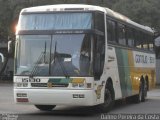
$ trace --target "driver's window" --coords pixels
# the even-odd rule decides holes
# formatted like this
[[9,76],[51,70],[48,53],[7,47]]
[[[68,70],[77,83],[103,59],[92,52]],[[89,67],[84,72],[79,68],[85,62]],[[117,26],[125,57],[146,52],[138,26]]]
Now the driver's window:
[[81,47],[80,56],[80,70],[84,72],[85,73],[89,73],[89,70],[90,66],[89,68],[90,64],[91,52],[91,43],[90,38],[87,34],[84,39]]
[[94,48],[95,46],[94,51],[94,72],[95,80],[99,80],[103,72],[105,57],[105,41],[103,36],[97,36],[95,41],[95,45]]

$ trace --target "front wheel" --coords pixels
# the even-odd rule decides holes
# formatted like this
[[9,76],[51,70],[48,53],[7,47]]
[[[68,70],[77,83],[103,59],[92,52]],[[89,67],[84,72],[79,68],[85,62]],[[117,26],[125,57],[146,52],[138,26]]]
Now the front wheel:
[[55,105],[35,105],[35,107],[42,111],[50,111],[57,106]]
[[105,88],[105,92],[104,96],[105,94],[104,99],[104,103],[100,105],[100,107],[103,112],[107,112],[111,110],[114,105],[114,101],[115,99],[114,94],[114,90],[112,85],[111,84],[107,84],[109,85]]

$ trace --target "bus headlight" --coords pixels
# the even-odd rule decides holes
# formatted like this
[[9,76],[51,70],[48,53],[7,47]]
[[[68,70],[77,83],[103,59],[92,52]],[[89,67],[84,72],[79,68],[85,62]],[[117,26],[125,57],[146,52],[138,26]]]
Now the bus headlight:
[[77,88],[78,88],[78,83],[72,83],[72,87]]
[[85,79],[83,78],[74,78],[71,82],[73,88],[92,88],[92,83],[87,83]]
[[14,83],[14,87],[22,87],[22,83]]
[[72,81],[72,87],[75,88],[84,88],[85,86],[85,79],[83,78],[76,78],[72,79],[71,83]]
[[82,88],[86,87],[85,86],[85,84],[83,83],[79,83],[79,87]]
[[28,87],[28,83],[15,83],[14,86],[17,87]]
[[72,87],[75,88],[84,88],[85,87],[85,83],[72,83]]
[[75,88],[84,88],[85,86],[85,84],[83,83],[72,83],[72,87]]
[[28,87],[28,83],[23,83],[23,87]]

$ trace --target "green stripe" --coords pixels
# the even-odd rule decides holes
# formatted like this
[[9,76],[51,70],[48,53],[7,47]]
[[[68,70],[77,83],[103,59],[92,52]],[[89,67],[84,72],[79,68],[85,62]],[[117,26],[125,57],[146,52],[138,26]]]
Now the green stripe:
[[69,82],[73,79],[69,78],[50,78],[48,82],[50,82],[54,84],[66,84],[71,83]]
[[123,49],[116,48],[116,52],[117,60],[119,75],[121,88],[122,93],[122,97],[124,97],[128,96],[132,94],[132,89],[131,80],[129,76],[130,76],[130,71],[128,57],[128,51]]

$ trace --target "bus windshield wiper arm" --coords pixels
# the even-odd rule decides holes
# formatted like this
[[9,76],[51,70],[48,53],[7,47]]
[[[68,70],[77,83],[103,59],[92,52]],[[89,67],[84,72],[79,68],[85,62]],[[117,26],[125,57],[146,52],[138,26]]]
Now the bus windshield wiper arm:
[[[66,78],[69,78],[70,77],[66,69],[65,69],[65,66],[63,65],[63,63],[60,62],[60,60],[59,60],[59,56],[57,55],[57,60],[63,72],[63,73],[65,75]],[[56,53],[57,54],[57,53]]]
[[42,59],[44,56],[44,52],[42,52],[38,58],[38,59],[33,67],[31,72],[30,77],[33,77],[35,74],[36,76],[38,65],[42,60]]
[[41,52],[40,57],[39,55],[38,59],[33,67],[32,71],[31,72],[30,77],[32,77],[37,74],[38,64],[40,64],[42,61],[42,59],[45,64],[47,58],[46,55],[46,42],[45,40],[44,52]]

